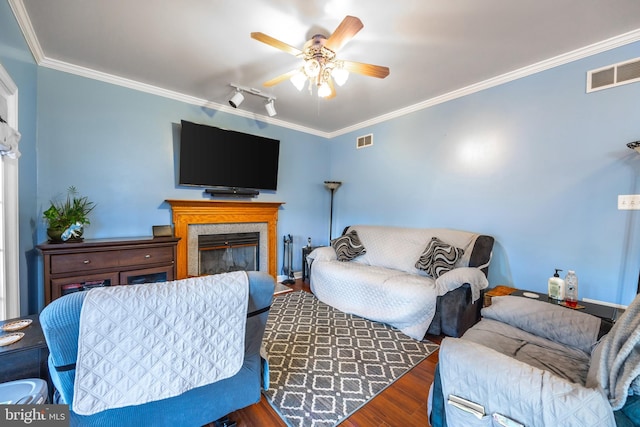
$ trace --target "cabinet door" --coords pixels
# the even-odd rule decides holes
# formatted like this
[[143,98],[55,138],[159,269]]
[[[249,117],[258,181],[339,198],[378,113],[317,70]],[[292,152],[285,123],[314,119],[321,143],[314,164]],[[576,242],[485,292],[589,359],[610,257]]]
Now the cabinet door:
[[119,284],[117,272],[107,272],[109,273],[96,274],[92,274],[54,279],[51,280],[51,300],[54,300],[66,294],[89,289],[93,287],[102,286],[111,286]]
[[159,282],[170,281],[174,280],[174,265],[167,266],[144,269],[140,269],[122,272],[120,274],[120,284],[125,285],[130,285]]

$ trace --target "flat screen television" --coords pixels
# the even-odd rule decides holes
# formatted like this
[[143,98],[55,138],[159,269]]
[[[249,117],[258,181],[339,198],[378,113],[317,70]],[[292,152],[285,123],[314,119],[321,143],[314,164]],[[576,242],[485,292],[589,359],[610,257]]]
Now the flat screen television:
[[277,186],[279,155],[279,140],[272,139],[190,122],[182,120],[181,125],[179,156],[179,185],[207,187],[222,187],[264,190],[276,190]]

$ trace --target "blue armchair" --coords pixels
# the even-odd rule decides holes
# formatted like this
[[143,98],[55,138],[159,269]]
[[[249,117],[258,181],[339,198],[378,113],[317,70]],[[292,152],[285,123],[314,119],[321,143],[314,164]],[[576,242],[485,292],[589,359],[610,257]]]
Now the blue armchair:
[[249,272],[249,299],[248,303],[244,361],[240,371],[233,376],[210,384],[192,389],[177,396],[143,404],[105,410],[89,416],[82,416],[74,413],[72,405],[74,392],[75,366],[78,350],[79,322],[81,310],[86,293],[82,292],[67,295],[54,301],[45,308],[40,315],[40,321],[50,351],[49,362],[49,370],[59,403],[70,405],[71,426],[141,426],[145,425],[164,426],[200,426],[214,421],[234,411],[258,402],[260,399],[262,379],[260,350],[265,326],[274,290],[274,279],[267,274],[260,272]]

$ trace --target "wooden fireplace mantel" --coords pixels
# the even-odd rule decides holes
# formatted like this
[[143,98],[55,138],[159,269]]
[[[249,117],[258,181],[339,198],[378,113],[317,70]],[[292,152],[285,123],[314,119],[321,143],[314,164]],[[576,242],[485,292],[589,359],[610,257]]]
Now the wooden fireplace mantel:
[[268,237],[268,273],[276,279],[277,275],[277,227],[278,211],[283,202],[259,202],[200,200],[166,200],[171,206],[175,237],[180,237],[177,247],[176,274],[178,279],[186,278],[188,274],[188,226],[194,224],[252,223],[267,223]]

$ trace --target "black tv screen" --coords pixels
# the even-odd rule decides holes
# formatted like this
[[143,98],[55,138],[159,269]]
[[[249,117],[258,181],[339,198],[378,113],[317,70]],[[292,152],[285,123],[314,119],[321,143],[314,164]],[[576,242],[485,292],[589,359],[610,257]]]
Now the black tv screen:
[[226,187],[271,190],[277,190],[279,151],[279,140],[272,139],[190,122],[182,120],[181,125],[181,136],[179,154],[179,185],[185,185],[207,187]]

